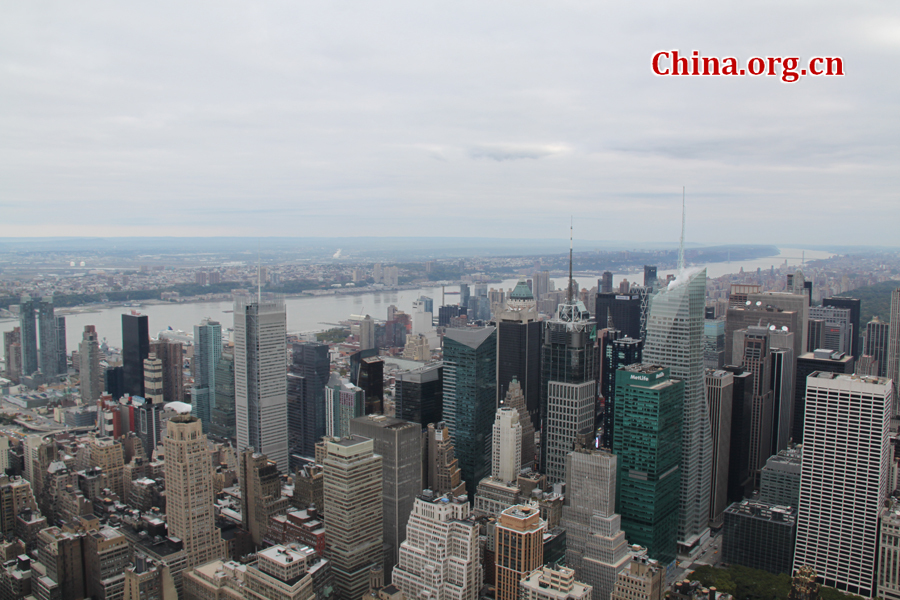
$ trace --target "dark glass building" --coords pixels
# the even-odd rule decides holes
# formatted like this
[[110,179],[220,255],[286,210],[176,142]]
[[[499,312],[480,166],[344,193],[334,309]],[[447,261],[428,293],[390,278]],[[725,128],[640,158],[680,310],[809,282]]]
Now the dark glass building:
[[395,382],[395,414],[399,418],[420,424],[424,430],[429,423],[436,423],[442,421],[443,401],[443,366],[439,363],[435,363],[410,371],[402,372],[397,375]]
[[148,317],[144,315],[138,315],[122,314],[122,331],[123,349],[122,347],[124,387],[127,394],[144,397],[144,381],[143,362],[149,355],[150,347]]
[[745,500],[739,503],[734,503],[725,510],[724,519],[722,551],[723,562],[766,571],[775,574],[791,574],[796,533],[796,525],[797,511],[796,507],[781,506],[749,500]]
[[330,374],[329,345],[317,342],[300,342],[292,344],[292,362],[289,367],[287,399],[288,403],[288,446],[291,470],[298,466],[301,458],[310,458],[315,456],[315,445],[326,433],[326,413],[325,390]]
[[[851,353],[856,360],[861,356],[862,344],[860,325],[861,313],[861,303],[860,299],[848,297],[832,297],[823,299],[823,306],[850,309],[851,313],[850,318],[852,330],[851,332],[852,346]],[[815,348],[810,348],[810,351],[815,350]]]
[[647,547],[649,557],[668,565],[676,558],[678,536],[679,496],[681,483],[682,425],[683,417],[684,385],[682,381],[670,378],[669,367],[633,365],[619,369],[616,376],[616,432],[613,450],[618,457],[616,509],[622,517],[621,526],[629,542]]
[[739,366],[726,366],[722,369],[733,374],[732,408],[727,491],[727,502],[738,502],[749,496],[753,488],[753,478],[750,471],[750,447],[753,389],[753,375],[749,370]]
[[105,391],[110,394],[113,398],[117,400],[126,394],[124,383],[124,367],[120,366],[108,368],[105,373]]
[[496,352],[497,336],[495,327],[448,329],[444,337],[444,366],[443,419],[449,429],[463,479],[465,480],[469,496],[473,498],[478,481],[490,474],[492,450],[492,433],[496,401]]
[[540,416],[541,324],[538,320],[533,294],[524,281],[520,281],[510,294],[505,310],[501,311],[496,319],[497,333],[497,407],[505,396],[513,379],[518,380],[524,394],[527,408],[535,430],[540,429]]
[[350,357],[350,381],[365,392],[365,414],[384,413],[383,405],[384,387],[383,382],[384,360],[379,357],[377,348],[355,352]]
[[595,318],[599,329],[613,327],[622,332],[623,337],[630,337],[634,339],[642,339],[641,330],[641,298],[639,293],[620,294],[612,292],[606,293],[597,293],[595,309]]
[[828,350],[818,350],[799,355],[796,364],[796,374],[793,421],[792,426],[792,439],[794,443],[802,443],[803,437],[806,392],[807,388],[807,377],[815,371],[849,374],[853,372],[854,361],[852,356]]
[[603,426],[602,445],[606,448],[612,448],[615,425],[615,402],[616,374],[619,368],[642,362],[643,342],[639,339],[635,339],[628,337],[617,337],[622,333],[617,330],[610,330],[604,348],[603,365],[601,381],[601,394],[603,395],[605,408]]
[[223,351],[215,367],[215,395],[216,403],[210,410],[211,418],[210,433],[218,438],[235,440],[236,434],[235,397],[234,359],[230,351]]

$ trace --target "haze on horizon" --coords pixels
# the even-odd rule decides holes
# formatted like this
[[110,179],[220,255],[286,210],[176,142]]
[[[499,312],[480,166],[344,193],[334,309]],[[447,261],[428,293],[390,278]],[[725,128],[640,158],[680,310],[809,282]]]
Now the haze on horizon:
[[[156,3],[6,3],[0,7],[0,66],[4,79],[0,130],[0,237],[95,236],[421,236],[550,239],[563,235],[573,214],[580,239],[664,243],[678,239],[682,184],[688,188],[688,241],[701,244],[894,245],[900,214],[900,123],[897,106],[900,78],[893,76],[900,54],[900,15],[893,4],[876,2],[718,3],[477,2],[431,3],[391,0],[380,3],[178,3],[167,0]],[[808,77],[788,85],[776,77],[655,77],[650,70],[651,55],[659,49],[699,50],[703,56],[841,56],[846,77]]]

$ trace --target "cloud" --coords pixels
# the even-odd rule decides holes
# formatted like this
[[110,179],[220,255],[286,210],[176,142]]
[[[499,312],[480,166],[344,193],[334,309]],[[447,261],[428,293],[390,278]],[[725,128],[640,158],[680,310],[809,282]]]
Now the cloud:
[[473,158],[487,158],[499,161],[530,159],[540,159],[569,152],[569,148],[562,144],[481,144],[470,147],[468,151],[469,156]]

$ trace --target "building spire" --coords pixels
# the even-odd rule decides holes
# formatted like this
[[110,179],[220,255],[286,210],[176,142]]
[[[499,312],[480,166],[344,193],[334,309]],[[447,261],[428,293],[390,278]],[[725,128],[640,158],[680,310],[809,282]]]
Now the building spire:
[[570,216],[570,245],[569,268],[569,274],[567,300],[570,305],[573,301],[573,218]]
[[684,249],[685,227],[685,189],[683,185],[683,194],[682,217],[682,227],[679,250],[678,261],[678,268],[679,272],[683,271],[685,266],[684,261]]

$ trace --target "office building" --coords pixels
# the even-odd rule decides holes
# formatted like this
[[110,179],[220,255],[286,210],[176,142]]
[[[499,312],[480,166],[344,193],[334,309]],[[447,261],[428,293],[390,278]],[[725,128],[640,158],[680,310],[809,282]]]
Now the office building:
[[21,297],[19,308],[20,332],[20,337],[19,341],[22,360],[22,376],[30,376],[39,370],[38,350],[38,343],[37,330],[35,316],[36,304],[31,297],[26,295]]
[[889,338],[890,324],[883,321],[876,315],[866,326],[864,351],[864,355],[871,356],[877,366],[878,370],[877,375],[883,377],[887,376],[887,369],[888,363],[887,356],[887,352],[889,344]]
[[731,442],[734,374],[723,370],[706,370],[705,378],[707,402],[712,441],[712,467],[710,505],[710,526],[716,529],[721,528],[724,511],[728,504],[728,484]]
[[851,355],[853,337],[858,334],[858,330],[854,330],[851,318],[851,308],[839,308],[831,306],[822,306],[820,307],[810,307],[809,312],[810,320],[818,320],[823,322],[821,340],[814,348],[823,348]]
[[100,600],[116,600],[124,596],[125,576],[124,572],[131,562],[131,551],[126,537],[116,529],[108,526],[102,526],[89,530],[82,538],[82,547],[85,577],[85,596]]
[[540,512],[536,505],[515,505],[502,512],[495,528],[495,579],[497,600],[519,600],[519,582],[525,577],[543,564],[543,538],[546,528],[545,522],[540,516]]
[[478,524],[472,519],[470,506],[465,496],[437,495],[430,490],[426,490],[416,497],[407,527],[407,536],[400,546],[399,559],[392,576],[393,584],[409,598],[430,598],[452,600],[475,600],[478,596],[483,580]]
[[165,403],[163,388],[162,362],[152,351],[144,361],[144,398],[152,402]]
[[211,409],[211,417],[210,432],[212,436],[224,440],[234,440],[236,435],[235,426],[235,406],[234,363],[232,349],[223,351],[216,365],[215,386],[215,404]]
[[794,389],[794,400],[792,426],[792,439],[794,443],[802,443],[804,439],[805,407],[807,392],[807,377],[817,371],[848,374],[853,373],[853,360],[852,356],[827,350],[820,349],[799,356],[796,362],[796,379]]
[[[521,589],[520,600],[591,600],[593,596],[593,587],[576,580],[574,570],[563,566],[552,566],[548,565],[536,570],[523,579],[520,585]],[[597,595],[596,598],[602,598],[602,595]]]
[[533,274],[532,290],[535,301],[538,302],[549,292],[551,287],[550,282],[549,270],[542,270]]
[[444,368],[441,363],[432,363],[416,369],[399,373],[395,379],[395,414],[398,418],[421,424],[424,428],[427,424],[441,421],[443,410],[443,390]]
[[642,362],[643,348],[643,340],[626,337],[621,337],[621,332],[614,330],[608,330],[603,349],[603,366],[601,378],[601,393],[604,399],[604,417],[603,422],[602,445],[607,448],[612,448],[615,428],[615,404],[616,374],[619,368]]
[[286,365],[286,315],[283,300],[277,298],[256,300],[246,296],[235,299],[234,320],[235,398],[237,443],[239,451],[250,446],[275,461],[282,472],[288,471],[288,425]]
[[[741,357],[733,355],[734,347],[734,332],[753,326],[776,327],[776,329],[796,333],[808,328],[808,321],[803,323],[801,314],[796,311],[788,310],[781,310],[773,306],[764,304],[762,300],[756,300],[759,304],[754,303],[737,307],[729,306],[726,311],[725,330],[725,346],[724,365],[734,365],[740,363]],[[793,349],[795,357],[805,352],[807,337],[795,336]],[[808,331],[800,335],[809,336]],[[806,296],[795,296],[802,299]]]
[[146,457],[151,458],[153,452],[162,441],[162,415],[165,404],[160,400],[155,400],[151,398],[131,397],[135,423],[135,430],[140,440]]
[[477,483],[488,474],[490,467],[492,426],[496,403],[496,328],[491,327],[446,330],[444,340],[444,352],[443,419],[450,431],[463,479],[467,482],[467,488],[470,496],[474,495]]
[[191,392],[192,413],[200,419],[203,425],[204,433],[209,433],[212,422],[212,410],[216,404],[216,371],[222,352],[221,324],[206,317],[200,324],[194,326],[194,355],[192,361],[194,380],[194,385]]
[[772,368],[767,327],[752,326],[746,329],[735,332],[733,356],[752,374],[752,398],[750,442],[750,468],[754,481],[758,483],[759,472],[766,459],[771,455],[774,408],[773,394],[771,389],[772,377]]
[[535,441],[535,432],[526,403],[524,393],[518,381],[514,378],[510,383],[506,395],[501,401],[501,407],[517,410],[519,418],[518,420],[522,430],[521,455],[521,469],[530,469],[534,467],[536,458]]
[[17,384],[22,373],[21,331],[21,327],[14,327],[12,331],[4,332],[4,350],[5,368],[4,377]]
[[727,563],[766,571],[775,574],[791,574],[796,528],[797,509],[753,500],[746,500],[729,506],[724,513],[724,524],[722,538],[722,560]]
[[621,517],[615,511],[617,467],[617,457],[607,451],[580,446],[567,456],[566,475],[566,492],[560,525],[566,532],[566,564],[574,570],[575,577],[592,587],[597,598],[608,598],[614,587],[618,573],[625,568],[630,558],[625,535],[621,528]]
[[598,328],[614,328],[620,331],[624,337],[629,337],[635,339],[643,339],[641,327],[641,297],[637,291],[629,292],[624,294],[613,292],[597,294],[595,309],[596,321]]
[[664,600],[666,589],[665,581],[666,569],[657,560],[649,559],[646,555],[632,554],[628,568],[619,573],[613,592],[610,596],[611,600]]
[[772,445],[768,453],[774,454],[788,447],[791,438],[794,409],[794,387],[796,383],[796,364],[792,348],[792,333],[787,333],[782,337],[780,332],[769,332],[772,383],[771,388],[773,399],[773,416]]
[[776,505],[798,507],[802,460],[802,446],[793,446],[770,457],[762,471],[759,497],[760,501]]
[[148,317],[144,315],[122,314],[122,334],[123,346],[122,351],[123,365],[123,380],[125,393],[134,396],[144,396],[143,383],[143,361],[148,357],[150,350],[150,343]]
[[542,344],[542,389],[541,408],[542,412],[541,471],[546,474],[550,483],[564,482],[565,478],[565,457],[572,450],[577,434],[589,435],[594,431],[596,408],[598,398],[597,381],[599,377],[600,359],[594,337],[595,323],[582,301],[573,299],[571,278],[567,301],[558,305],[556,315],[545,323]]
[[657,278],[657,272],[658,274],[657,266],[653,265],[644,265],[644,278],[643,283],[644,287],[649,288],[652,290],[656,289],[658,285]]
[[326,437],[345,437],[350,434],[350,420],[365,414],[365,397],[362,389],[352,384],[345,378],[340,377],[339,373],[332,373],[325,388]]
[[[330,362],[327,344],[316,342],[300,342],[292,344],[292,360],[289,366],[288,381],[288,404],[289,444],[292,457],[312,458],[315,453],[315,444],[326,434],[325,389],[329,379],[330,369]],[[297,467],[297,458],[291,458],[292,467]]]
[[390,572],[398,562],[400,545],[407,537],[407,523],[417,496],[421,491],[423,461],[420,425],[399,419],[376,415],[368,415],[350,420],[350,434],[371,439],[374,443],[374,452],[382,457],[382,504],[383,524],[382,533],[384,548],[384,571],[386,583],[390,583]]
[[96,330],[93,325],[86,325],[83,334],[83,339],[79,345],[80,373],[80,388],[82,403],[89,404],[99,399],[104,389],[103,373],[101,367],[99,342]]
[[163,394],[167,402],[182,402],[184,398],[184,354],[182,342],[164,339],[150,342],[150,352],[155,353],[162,363],[163,387]]
[[[851,347],[845,351],[850,354],[855,358],[859,358],[862,352],[861,325],[860,319],[861,311],[861,303],[860,299],[849,297],[833,297],[822,299],[823,307],[831,307],[850,310],[850,337],[852,341]],[[809,318],[813,318],[812,311]]]
[[362,389],[365,396],[365,414],[384,413],[384,360],[378,356],[376,349],[355,352],[350,357],[350,380],[352,384]]
[[187,567],[200,565],[225,556],[225,547],[215,523],[215,511],[212,464],[206,438],[199,419],[191,415],[181,414],[168,419],[166,436],[163,441],[165,455],[166,513],[169,534],[181,540],[184,545]]
[[353,600],[361,597],[368,588],[370,570],[374,567],[381,568],[383,563],[382,534],[383,505],[381,501],[382,491],[382,457],[373,453],[374,441],[357,436],[328,440],[324,444],[325,456],[322,462],[325,470],[324,483],[324,507],[327,520],[326,535],[326,556],[332,563],[336,598],[340,600]]
[[613,451],[618,457],[616,506],[622,518],[622,526],[629,541],[647,548],[649,556],[667,564],[674,560],[677,549],[679,513],[679,493],[682,488],[683,419],[685,388],[684,382],[671,378],[671,369],[666,367],[634,365],[617,371],[617,431]]
[[239,476],[241,496],[241,512],[243,529],[249,532],[256,548],[261,548],[267,533],[270,518],[276,515],[284,514],[289,509],[289,499],[282,495],[281,475],[276,464],[265,455],[256,453],[252,448],[241,450],[239,457]]
[[367,314],[359,323],[360,334],[359,335],[359,346],[360,350],[376,349],[375,342],[375,323],[371,316]]
[[52,297],[48,296],[41,299],[37,304],[37,313],[39,330],[40,350],[40,369],[45,376],[51,378],[61,375],[65,375],[67,371],[66,362],[65,333],[65,317],[56,317]]
[[892,390],[887,380],[873,377],[860,378],[855,376],[818,371],[807,379],[803,453],[794,570],[806,565],[813,567],[825,585],[863,596],[873,596],[875,591],[878,518],[888,494],[889,430]]
[[707,369],[721,369],[725,363],[725,319],[712,319],[706,318],[704,321],[703,355],[704,367]]
[[425,441],[423,455],[423,477],[422,488],[431,490],[436,496],[449,495],[454,497],[466,494],[466,485],[462,478],[449,430],[443,422],[428,423],[424,433]]
[[[678,277],[665,288],[651,298],[643,357],[645,364],[667,366],[673,378],[681,379],[684,386],[682,425],[681,482],[678,535],[683,549],[688,552],[702,539],[708,528],[711,479],[712,441],[705,398],[703,358],[703,338],[706,270],[680,272]],[[624,510],[620,503],[620,510],[624,518]]]
[[497,401],[498,405],[507,393],[513,380],[518,381],[526,400],[526,404],[533,428],[540,428],[540,376],[541,326],[533,295],[523,280],[519,281],[507,300],[505,309],[496,317],[497,335]]
[[[99,468],[106,477],[106,486],[121,498],[125,498],[124,489],[124,454],[122,442],[111,438],[101,438],[91,437],[88,444],[89,450],[89,466]],[[46,473],[46,466],[40,472]],[[39,495],[40,497],[40,488],[38,488]]]
[[491,475],[496,479],[506,482],[514,481],[521,469],[522,461],[522,427],[520,423],[518,410],[502,407],[497,409],[492,434],[492,464]]
[[[886,377],[893,381],[896,404],[897,393],[900,389],[900,354],[900,287],[892,291],[891,300],[889,332],[888,340]],[[893,414],[896,418],[900,411],[896,405],[893,410]],[[23,356],[25,351],[23,343]]]
[[900,564],[900,504],[892,498],[882,512],[879,536],[879,544],[877,570],[877,597],[886,600],[900,600],[900,568],[896,567]]

